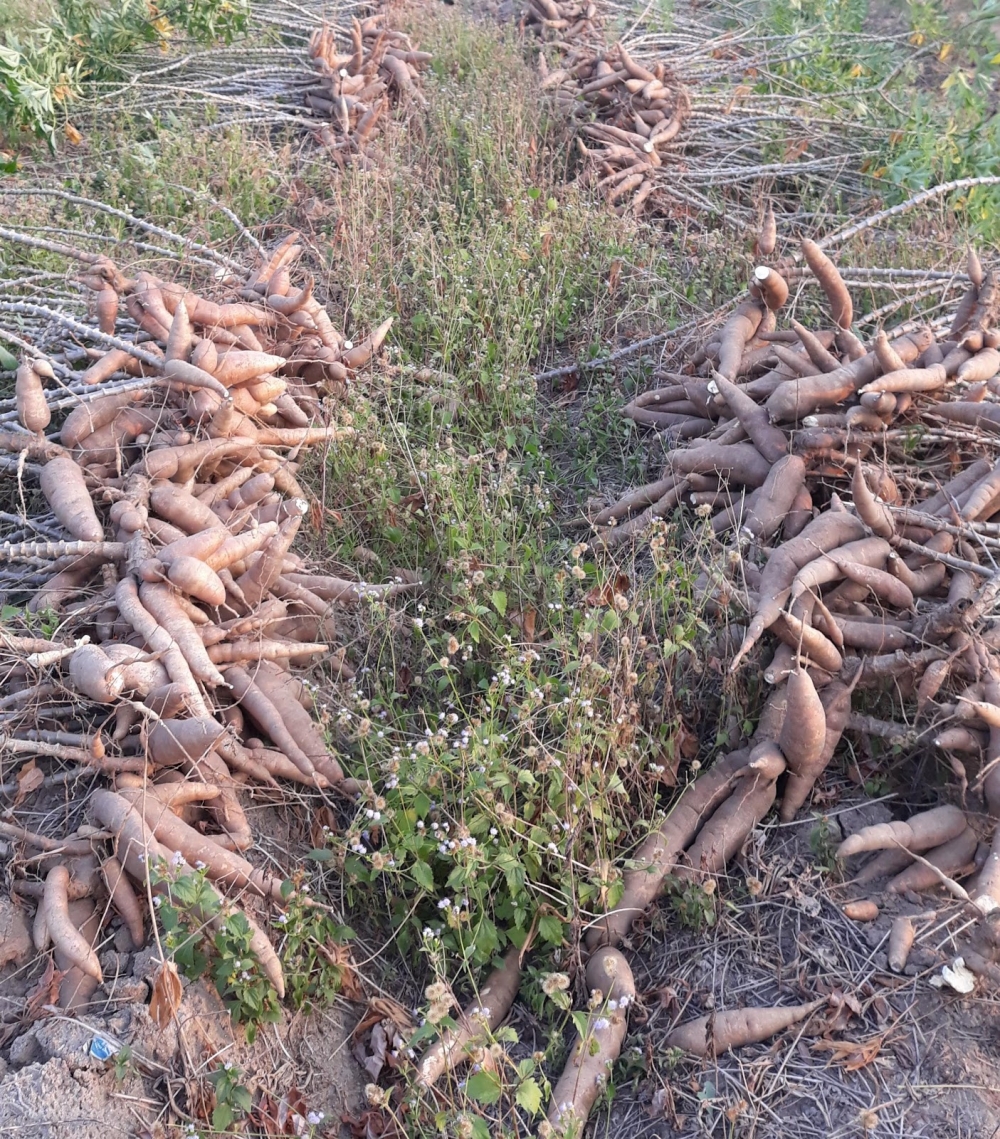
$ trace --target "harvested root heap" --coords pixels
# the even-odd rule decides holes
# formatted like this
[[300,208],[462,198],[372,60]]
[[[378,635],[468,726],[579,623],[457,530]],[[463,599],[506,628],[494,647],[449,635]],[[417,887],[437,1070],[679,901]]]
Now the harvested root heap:
[[[688,225],[733,227],[743,233],[757,217],[761,184],[781,184],[789,193],[828,192],[831,184],[860,207],[866,192],[860,164],[885,149],[880,126],[856,121],[857,92],[851,80],[829,93],[824,115],[802,114],[814,95],[791,78],[786,62],[811,60],[820,70],[827,66],[820,43],[809,30],[776,37],[769,21],[733,20],[731,12],[696,3],[675,4],[668,30],[652,30],[643,13],[615,46],[608,46],[592,5],[528,0],[519,25],[537,42],[539,78],[558,109],[580,124],[578,139],[584,159],[581,181],[606,194],[621,213],[631,205],[648,215],[681,219]],[[856,123],[851,135],[835,128],[846,117]]]
[[546,38],[569,43],[596,35],[602,25],[594,2],[574,3],[569,0],[529,0],[522,11],[519,23],[520,30],[530,30]]
[[[249,278],[237,296],[219,303],[144,272],[130,280],[107,258],[93,257],[82,279],[93,291],[98,328],[55,314],[65,331],[65,351],[26,352],[16,377],[17,428],[1,433],[0,445],[21,468],[27,488],[36,480],[52,514],[41,519],[45,540],[8,541],[0,547],[7,599],[60,614],[57,639],[50,641],[6,630],[0,638],[6,684],[2,749],[8,756],[68,762],[107,774],[111,782],[88,796],[85,825],[69,836],[41,836],[5,824],[4,835],[42,853],[19,864],[14,890],[39,901],[34,940],[40,952],[53,942],[64,977],[60,1002],[69,1009],[86,1003],[102,977],[95,951],[107,897],[137,947],[144,941],[146,898],[164,888],[158,873],[183,874],[201,866],[219,894],[205,920],[210,929],[245,894],[281,904],[280,880],[244,857],[254,838],[241,798],[241,787],[292,781],[328,794],[354,790],[312,716],[309,692],[291,669],[324,657],[344,676],[350,668],[335,650],[334,606],[412,589],[413,578],[375,587],[311,572],[291,547],[311,504],[294,475],[304,446],[349,446],[351,429],[313,424],[327,392],[342,393],[350,375],[376,352],[388,326],[354,346],[337,332],[308,282],[294,287],[289,272],[300,250],[292,236]],[[250,918],[254,951],[277,995],[284,993],[280,964],[266,934]],[[101,344],[84,371],[68,368],[80,338]],[[73,408],[49,438],[51,404]]]
[[[779,817],[790,821],[805,803],[847,728],[934,747],[956,775],[963,804],[971,791],[994,824],[1000,817],[1000,630],[993,617],[1000,577],[994,569],[1000,507],[999,410],[992,398],[1000,388],[1000,333],[992,327],[997,305],[994,276],[970,253],[967,291],[953,318],[940,328],[911,322],[862,343],[852,331],[853,302],[836,268],[818,246],[806,240],[803,257],[826,295],[833,320],[830,329],[777,328],[777,314],[787,301],[788,285],[776,268],[756,268],[748,297],[693,361],[701,375],[665,374],[668,385],[647,393],[624,409],[627,416],[660,429],[673,441],[661,479],[628,495],[593,520],[608,541],[691,504],[722,543],[717,569],[704,572],[698,584],[710,611],[722,616],[737,608],[746,623],[729,628],[735,672],[765,635],[773,646],[762,674],[772,688],[750,750],[731,753],[685,791],[666,824],[638,851],[621,906],[591,933],[592,942],[617,942],[657,893],[666,873],[717,874],[779,793],[751,773],[764,763],[774,779],[786,769]],[[860,882],[887,879],[889,892],[928,889],[975,869],[978,839],[959,807],[946,805],[843,844],[841,856],[885,850],[861,870]],[[887,686],[913,703],[913,730],[851,713],[853,693]],[[986,910],[1000,901],[991,858],[975,890]],[[705,836],[727,810],[730,818],[710,842]]]
[[662,172],[669,152],[677,148],[680,131],[691,109],[687,92],[661,60],[648,68],[636,62],[621,43],[604,53],[585,48],[571,48],[558,69],[549,72],[543,55],[539,61],[543,90],[554,90],[556,102],[576,117],[584,119],[576,142],[586,162],[580,182],[602,192],[621,213],[628,207],[637,212],[665,204],[652,197],[658,189],[657,171]]
[[333,30],[327,24],[314,32],[309,43],[309,57],[320,73],[319,83],[305,92],[305,103],[313,113],[331,122],[320,128],[320,137],[332,154],[341,161],[373,162],[377,159],[370,146],[381,119],[392,108],[408,102],[426,105],[419,88],[420,70],[432,60],[430,53],[416,50],[407,35],[399,31],[381,26],[385,19],[384,12],[362,20],[352,19],[351,51],[338,53]]
[[[610,507],[594,521],[606,541],[633,532],[682,505],[694,507],[721,544],[698,585],[710,613],[744,620],[726,631],[733,672],[766,640],[764,677],[772,687],[751,740],[722,757],[683,790],[663,821],[632,854],[617,907],[592,923],[585,939],[598,969],[671,879],[700,885],[719,875],[776,803],[782,822],[796,818],[847,732],[878,733],[902,744],[931,747],[955,775],[957,800],[848,836],[837,850],[856,886],[881,888],[886,896],[944,890],[972,904],[962,955],[968,968],[996,981],[1000,940],[991,916],[1000,905],[1000,625],[994,615],[1000,580],[994,557],[1000,546],[1000,406],[1000,337],[994,276],[970,253],[965,295],[952,318],[928,326],[913,321],[863,342],[854,334],[852,298],[834,265],[816,244],[805,241],[803,258],[826,295],[833,326],[812,331],[797,322],[777,328],[790,289],[778,267],[757,267],[747,297],[693,361],[690,374],[664,374],[665,385],[633,402],[624,414],[661,430],[672,444],[661,478]],[[576,1133],[617,1055],[624,1032],[620,1002],[569,1060],[548,1114],[557,1133]],[[816,1012],[823,1000],[774,1009],[720,1010],[675,1028],[666,1043],[701,1056],[767,1038]],[[851,711],[861,693],[909,702],[908,727]],[[890,968],[902,970],[913,938],[913,922],[899,918],[889,948]],[[847,916],[870,921],[879,907],[870,899],[845,905]],[[757,245],[767,255],[775,248],[770,217]],[[630,976],[622,958],[617,975]]]

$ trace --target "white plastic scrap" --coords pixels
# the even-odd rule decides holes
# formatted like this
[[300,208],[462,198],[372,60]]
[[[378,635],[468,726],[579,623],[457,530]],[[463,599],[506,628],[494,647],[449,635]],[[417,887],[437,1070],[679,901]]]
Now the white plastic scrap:
[[930,984],[938,988],[942,988],[946,985],[961,994],[969,994],[975,989],[975,976],[965,965],[963,957],[956,957],[952,965],[943,965],[941,973],[930,978]]

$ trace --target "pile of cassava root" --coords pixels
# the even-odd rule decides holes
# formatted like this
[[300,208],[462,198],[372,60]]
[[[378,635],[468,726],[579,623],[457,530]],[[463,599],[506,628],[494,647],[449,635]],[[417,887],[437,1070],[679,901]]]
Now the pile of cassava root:
[[[31,853],[13,863],[13,891],[38,903],[33,936],[39,953],[53,943],[62,979],[59,1003],[68,1010],[86,1005],[103,978],[97,952],[109,899],[137,949],[148,935],[147,904],[163,887],[157,873],[184,874],[201,867],[218,892],[218,908],[205,916],[209,929],[248,896],[281,904],[281,878],[253,865],[243,854],[254,844],[240,789],[289,781],[352,799],[356,793],[312,716],[310,694],[293,669],[322,660],[338,675],[352,675],[335,642],[334,607],[415,589],[417,580],[401,571],[393,583],[379,587],[311,572],[291,546],[312,504],[294,474],[302,448],[349,446],[351,429],[320,423],[353,374],[377,352],[389,322],[355,346],[336,331],[308,281],[293,285],[289,271],[302,249],[291,235],[247,280],[237,296],[218,302],[142,271],[129,279],[108,258],[92,257],[81,279],[92,291],[96,327],[65,316],[67,352],[26,350],[16,374],[17,427],[0,433],[0,449],[17,458],[24,502],[44,498],[50,512],[46,539],[0,544],[7,601],[59,616],[51,641],[9,624],[0,634],[5,681],[0,756],[19,765],[23,793],[39,789],[45,765],[73,763],[75,774],[104,774],[85,804],[86,822],[73,835],[38,835],[6,822],[0,834]],[[284,992],[281,965],[266,933],[249,917],[255,955],[278,997]],[[81,341],[98,344],[83,371],[66,368]],[[50,401],[64,407],[70,391],[74,405],[54,433]]]
[[578,4],[570,0],[528,0],[520,15],[519,26],[521,31],[529,30],[548,40],[563,44],[577,42],[598,33],[602,22],[598,14],[597,6],[590,0]]
[[[777,316],[790,297],[786,275],[810,279],[802,269],[762,265],[754,271],[749,294],[683,374],[662,374],[663,385],[629,404],[624,414],[663,432],[669,448],[663,475],[592,519],[604,542],[635,534],[686,505],[704,520],[707,568],[697,586],[709,612],[731,622],[719,640],[734,672],[766,637],[772,647],[763,675],[772,687],[751,740],[720,758],[687,786],[623,869],[623,895],[614,910],[592,921],[587,934],[589,1019],[552,1097],[547,1124],[557,1134],[577,1134],[610,1075],[626,1033],[626,1010],[635,993],[631,970],[618,945],[670,880],[699,885],[716,879],[780,798],[779,819],[795,820],[847,731],[883,735],[894,743],[931,749],[954,775],[953,799],[904,819],[863,829],[845,839],[838,851],[857,887],[910,897],[942,889],[964,900],[973,919],[961,949],[967,966],[994,982],[1000,935],[993,922],[1000,913],[1000,623],[994,619],[1000,579],[995,560],[1000,544],[1000,350],[994,278],[970,252],[966,292],[954,316],[939,327],[911,322],[862,342],[854,332],[852,299],[836,268],[817,244],[805,240],[802,250],[808,271],[826,295],[832,326],[811,331],[796,321],[779,329]],[[815,1012],[825,1000],[791,1006],[715,1012],[675,1028],[666,1043],[700,1056],[769,1037]],[[485,1044],[482,1022],[494,1029],[505,1016],[519,984],[518,954],[512,952],[459,1024],[422,1062],[418,1077],[426,1084]],[[906,702],[904,724],[852,712],[852,700],[861,693]],[[901,915],[892,928],[889,967],[902,972],[915,933],[912,921]],[[769,210],[758,243],[758,255],[771,257],[777,236]],[[845,905],[846,916],[870,921],[879,904],[868,898]]]
[[620,214],[629,208],[639,214],[658,187],[666,153],[678,146],[677,138],[691,108],[687,92],[660,60],[649,69],[636,62],[621,43],[603,53],[588,47],[570,48],[557,69],[549,71],[544,55],[538,57],[543,90],[553,90],[555,101],[565,111],[583,120],[576,143],[586,162],[579,182],[603,193]]
[[318,84],[305,92],[305,102],[310,111],[330,122],[320,128],[320,138],[335,158],[343,164],[350,162],[368,167],[378,160],[370,145],[379,123],[389,109],[406,102],[426,105],[419,88],[420,70],[432,60],[430,53],[417,50],[405,33],[383,26],[386,14],[380,13],[361,20],[352,19],[352,40],[350,52],[338,53],[333,30],[325,24],[311,35],[308,55],[319,72]]

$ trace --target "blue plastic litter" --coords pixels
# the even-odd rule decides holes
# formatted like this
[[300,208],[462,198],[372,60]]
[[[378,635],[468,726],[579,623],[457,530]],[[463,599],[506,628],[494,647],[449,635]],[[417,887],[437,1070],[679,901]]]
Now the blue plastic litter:
[[119,1051],[119,1046],[100,1036],[95,1036],[91,1042],[89,1050],[91,1056],[96,1059],[101,1061],[105,1061],[109,1059]]

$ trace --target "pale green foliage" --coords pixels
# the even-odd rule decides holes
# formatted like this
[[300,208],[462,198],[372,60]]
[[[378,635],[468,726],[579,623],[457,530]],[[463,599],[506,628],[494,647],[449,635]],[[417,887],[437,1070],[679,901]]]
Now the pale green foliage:
[[0,136],[5,135],[9,143],[18,144],[20,133],[26,130],[54,146],[58,123],[66,107],[86,80],[108,80],[119,76],[121,56],[145,46],[164,46],[179,32],[202,44],[222,39],[228,42],[245,28],[249,13],[248,0],[182,0],[159,8],[145,0],[119,0],[111,5],[94,0],[57,0],[49,17],[31,30],[7,34],[5,43],[0,43]]

